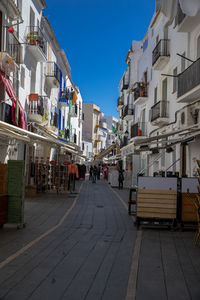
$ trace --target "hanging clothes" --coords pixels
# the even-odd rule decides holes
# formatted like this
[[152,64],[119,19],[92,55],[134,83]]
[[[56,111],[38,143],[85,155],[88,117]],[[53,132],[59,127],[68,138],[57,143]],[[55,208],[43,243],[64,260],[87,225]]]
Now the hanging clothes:
[[[9,76],[5,75],[5,73],[4,72],[0,70],[0,79],[6,89],[6,93],[7,93],[12,102],[12,121],[14,125],[18,126],[23,129],[27,129],[27,124],[26,113],[22,106],[20,102],[17,98],[11,82],[9,78]],[[18,121],[19,125],[17,125],[15,118],[15,114],[16,102],[18,102],[19,108],[19,117]]]

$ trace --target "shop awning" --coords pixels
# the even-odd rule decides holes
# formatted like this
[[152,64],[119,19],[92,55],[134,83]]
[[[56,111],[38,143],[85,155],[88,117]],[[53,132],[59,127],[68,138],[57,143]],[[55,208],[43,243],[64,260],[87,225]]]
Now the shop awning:
[[185,132],[186,133],[190,133],[190,131],[195,130],[197,129],[197,131],[199,126],[200,128],[200,123],[194,125],[184,128],[186,129],[175,130],[161,135],[155,136],[150,137],[134,141],[134,144],[135,146],[144,144],[148,144],[153,141],[158,141],[160,140],[168,137],[171,136],[181,133]]
[[134,148],[135,150],[134,143],[133,141],[132,143],[131,143],[126,146],[122,148],[121,149],[121,156],[125,156],[129,155],[134,154]]
[[102,151],[96,158],[97,159],[101,159],[107,155],[114,149],[116,148],[116,144],[111,144],[108,148]]
[[85,158],[85,157],[80,154],[76,151],[69,147],[64,143],[55,138],[48,138],[44,136],[25,130],[2,121],[0,121],[0,135],[2,134],[3,136],[8,135],[13,138],[23,141],[27,143],[41,143],[47,145],[51,147],[60,147],[70,153],[76,155],[80,157]]

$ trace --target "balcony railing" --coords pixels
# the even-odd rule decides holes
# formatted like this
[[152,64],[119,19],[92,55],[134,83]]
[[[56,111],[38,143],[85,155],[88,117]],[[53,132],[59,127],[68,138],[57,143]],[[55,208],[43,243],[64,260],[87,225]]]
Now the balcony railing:
[[47,50],[46,48],[46,44],[47,44],[45,39],[40,28],[37,26],[28,26],[26,30],[26,40],[28,45],[37,46],[41,49],[44,54],[46,55]]
[[178,98],[180,97],[194,88],[198,85],[200,84],[200,58],[194,62],[186,69],[180,74],[178,76]]
[[60,82],[60,70],[58,66],[55,62],[47,62],[46,72],[46,76],[49,77],[55,77],[53,78],[57,79],[58,82]]
[[159,118],[167,118],[169,117],[168,112],[168,107],[169,102],[167,101],[160,101],[158,102],[151,107],[150,114],[150,120],[151,122],[154,121]]
[[138,98],[143,97],[148,97],[147,88],[147,86],[145,86],[141,84],[142,85],[137,86],[134,90],[134,100],[135,102]]
[[158,43],[154,49],[152,53],[152,65],[154,65],[159,58],[159,57],[164,56],[170,56],[169,47],[169,40],[167,39],[161,39]]
[[[31,99],[31,95],[33,95],[32,93],[30,96],[29,95],[29,108],[28,113],[31,115],[38,115],[43,116],[45,112],[46,97],[44,96],[38,96],[35,98],[39,98],[36,100],[37,99],[33,100],[30,100]],[[34,94],[35,95],[36,95],[38,94]]]
[[125,105],[127,106],[123,107],[122,114],[123,119],[125,117],[128,115],[134,115],[134,109],[129,107],[129,105]]
[[146,133],[147,125],[146,127],[147,123],[145,122],[139,122],[131,126],[131,138],[137,137],[140,136],[146,136],[147,132]]
[[6,29],[4,37],[5,39],[3,50],[2,48],[1,51],[8,53],[10,57],[12,57],[14,61],[18,64],[20,63],[20,50],[21,46],[19,41],[18,40],[15,35],[8,32],[8,28],[6,26],[5,31]]

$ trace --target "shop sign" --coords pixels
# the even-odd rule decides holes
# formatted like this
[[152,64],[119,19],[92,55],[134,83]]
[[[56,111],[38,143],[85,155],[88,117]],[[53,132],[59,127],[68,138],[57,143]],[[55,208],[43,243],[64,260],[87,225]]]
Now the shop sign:
[[121,149],[121,155],[124,156],[131,154],[135,153],[134,152],[134,145],[132,142],[131,144]]

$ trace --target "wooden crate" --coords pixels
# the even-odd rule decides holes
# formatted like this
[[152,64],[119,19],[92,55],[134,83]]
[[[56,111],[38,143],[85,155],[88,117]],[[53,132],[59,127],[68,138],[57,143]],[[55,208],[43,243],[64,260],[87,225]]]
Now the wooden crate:
[[193,204],[194,200],[195,201],[197,194],[195,193],[182,193],[181,196],[181,208],[181,221],[184,222],[197,222],[197,216],[195,208]]
[[7,193],[6,189],[7,191],[7,164],[0,164],[0,194],[5,194]]
[[148,218],[170,219],[176,219],[177,199],[177,191],[173,190],[156,190],[144,189],[140,189],[138,190],[137,201],[137,217]]

